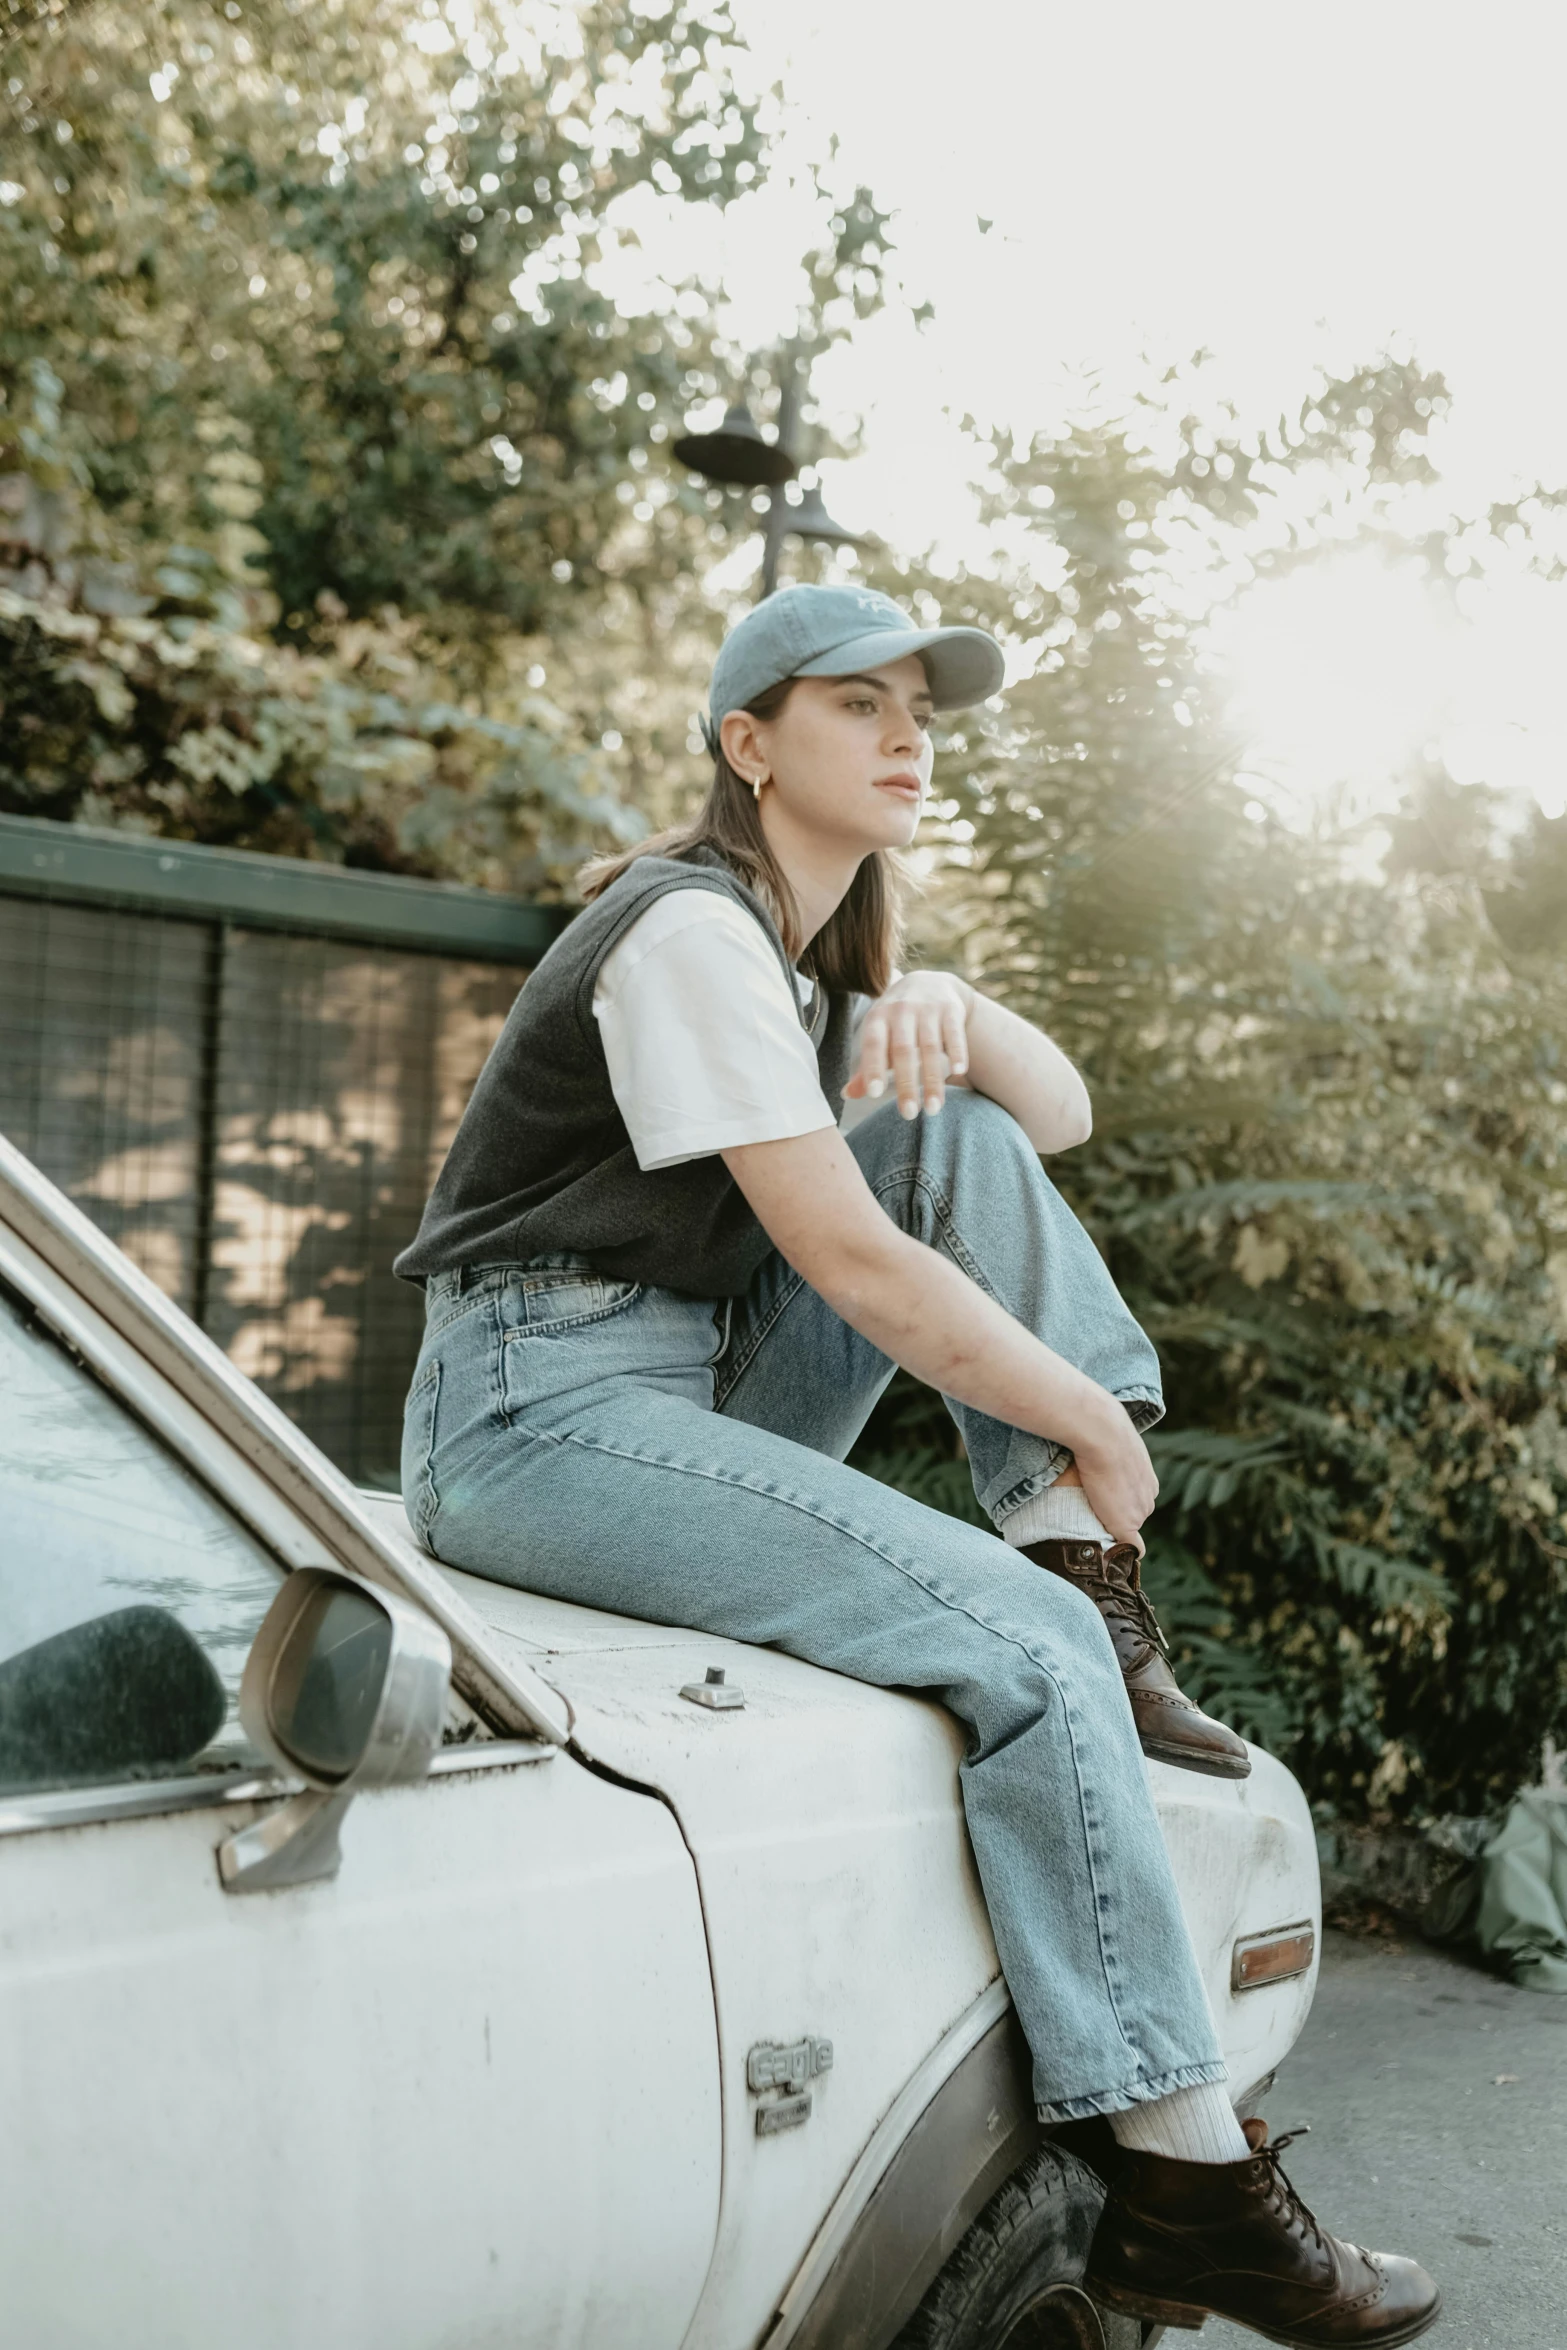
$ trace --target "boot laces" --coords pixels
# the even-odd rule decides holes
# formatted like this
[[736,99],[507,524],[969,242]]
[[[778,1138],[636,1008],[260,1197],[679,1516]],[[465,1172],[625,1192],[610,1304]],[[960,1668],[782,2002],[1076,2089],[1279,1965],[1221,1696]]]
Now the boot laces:
[[1267,2164],[1269,2177],[1266,2199],[1270,2208],[1292,2229],[1298,2228],[1303,2235],[1309,2233],[1319,2249],[1326,2252],[1327,2240],[1314,2214],[1283,2171],[1280,2159],[1285,2149],[1298,2139],[1310,2134],[1310,2125],[1301,2125],[1260,2147],[1254,2159]]
[[[1099,1569],[1074,1569],[1073,1577],[1096,1603],[1122,1616],[1133,1624],[1138,1632],[1167,1663],[1171,1661],[1171,1652],[1150,1600],[1136,1575],[1136,1552],[1131,1552],[1133,1564],[1124,1577],[1110,1575],[1103,1564]],[[1118,1551],[1131,1549],[1131,1545],[1119,1545],[1101,1555],[1104,1562],[1116,1556]]]

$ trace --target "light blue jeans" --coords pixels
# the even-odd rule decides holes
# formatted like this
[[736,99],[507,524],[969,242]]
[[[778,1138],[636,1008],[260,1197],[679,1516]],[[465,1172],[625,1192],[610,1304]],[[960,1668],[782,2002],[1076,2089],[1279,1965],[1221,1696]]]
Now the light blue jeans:
[[[894,1368],[773,1252],[742,1299],[716,1302],[602,1277],[576,1256],[434,1276],[427,1285],[427,1333],[406,1410],[404,1496],[416,1532],[438,1558],[466,1571],[610,1611],[775,1647],[872,1684],[925,1691],[947,1705],[969,1733],[961,1780],[968,1826],[1006,1980],[1033,2054],[1041,2119],[1081,2119],[1225,2077],[1117,1661],[1095,1605],[995,1537],[885,1487],[842,1462]],[[1012,1117],[985,1098],[958,1090],[940,1114],[905,1123],[891,1103],[856,1127],[849,1144],[882,1208],[905,1231],[946,1254],[1023,1324],[1122,1400],[1141,1427],[1161,1414],[1157,1358]],[[995,1523],[1060,1474],[1070,1454],[949,1398],[981,1503]]]

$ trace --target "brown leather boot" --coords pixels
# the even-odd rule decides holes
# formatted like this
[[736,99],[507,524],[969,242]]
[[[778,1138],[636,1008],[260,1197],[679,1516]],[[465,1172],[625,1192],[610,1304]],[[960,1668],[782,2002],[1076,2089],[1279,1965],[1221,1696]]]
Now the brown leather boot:
[[1140,1585],[1140,1553],[1129,1543],[1106,1548],[1090,1540],[1053,1538],[1022,1546],[1022,1554],[1076,1585],[1098,1604],[1118,1653],[1143,1751],[1152,1758],[1211,1775],[1243,1779],[1252,1769],[1245,1741],[1228,1728],[1206,1715],[1180,1691],[1170,1666],[1168,1648],[1149,1599]]
[[1285,2177],[1278,2158],[1299,2131],[1268,2144],[1265,2124],[1254,2119],[1242,2125],[1253,2151],[1250,2159],[1224,2164],[1194,2163],[1128,2150],[1123,2153],[1089,2255],[1087,2289],[1107,2309],[1177,2327],[1199,2328],[1208,2314],[1219,2314],[1295,2350],[1384,2350],[1411,2341],[1433,2323],[1440,2309],[1440,2291],[1412,2259],[1362,2250],[1323,2231]]

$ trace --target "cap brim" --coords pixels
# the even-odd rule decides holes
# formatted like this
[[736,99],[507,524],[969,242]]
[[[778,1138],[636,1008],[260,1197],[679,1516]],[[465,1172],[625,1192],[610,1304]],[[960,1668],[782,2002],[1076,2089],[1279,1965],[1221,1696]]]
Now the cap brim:
[[837,676],[869,672],[914,654],[922,657],[935,707],[939,710],[961,709],[984,701],[999,691],[1004,680],[1004,658],[998,642],[983,630],[956,626],[924,630],[877,630],[835,648],[812,661],[801,664],[794,674],[802,676]]

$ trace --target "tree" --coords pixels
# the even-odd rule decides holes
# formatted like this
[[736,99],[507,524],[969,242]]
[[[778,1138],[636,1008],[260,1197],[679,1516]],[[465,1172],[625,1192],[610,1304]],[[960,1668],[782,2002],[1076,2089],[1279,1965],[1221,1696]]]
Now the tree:
[[[666,464],[668,421],[727,379],[706,289],[664,284],[613,300],[605,282],[657,208],[724,204],[757,180],[766,158],[722,0],[633,9],[599,0],[534,14],[427,0],[28,1],[7,18],[0,199],[0,552],[11,572],[0,622],[0,803],[13,809],[555,891],[588,846],[641,829],[631,800],[679,752],[719,622],[699,590],[727,504]],[[875,300],[878,215],[858,198],[834,212],[817,267],[818,293]],[[663,695],[629,689],[663,670]]]
[[[933,933],[1017,1009],[1044,1022],[1088,1073],[1097,1109],[1093,1143],[1054,1168],[1161,1351],[1172,1413],[1152,1442],[1163,1481],[1148,1575],[1180,1637],[1189,1687],[1289,1752],[1314,1796],[1344,1810],[1484,1809],[1533,1773],[1543,1736],[1567,1729],[1567,1453],[1554,1380],[1564,1289],[1565,1000],[1559,959],[1539,951],[1556,877],[1511,860],[1491,796],[1414,774],[1386,873],[1368,877],[1339,840],[1269,815],[1226,727],[1202,646],[1214,585],[1312,559],[1354,505],[1362,529],[1447,575],[1461,532],[1400,538],[1404,485],[1429,475],[1425,424],[1445,399],[1439,379],[1389,362],[1328,384],[1269,435],[1202,413],[1180,380],[1120,417],[1098,414],[1024,449],[989,447],[989,511],[1011,554],[983,576],[886,578],[1033,646],[1036,666],[1000,709],[961,722],[943,758],[946,834]],[[972,1507],[940,1413],[904,1383],[866,1434],[865,1464],[949,1506]]]
[[[340,0],[335,8],[100,0],[61,16],[44,10],[10,47],[11,179],[1,371],[8,386],[39,355],[63,378],[96,496],[153,545],[208,538],[239,518],[279,595],[284,629],[307,632],[323,589],[359,618],[395,603],[464,632],[542,634],[569,612],[616,535],[629,476],[646,465],[648,416],[677,407],[689,358],[705,355],[706,300],[670,288],[672,317],[624,318],[595,283],[592,264],[629,231],[627,199],[656,190],[687,203],[724,203],[758,172],[756,115],[733,88],[734,45],[722,6],[639,13],[599,4],[536,19],[546,30],[526,34],[510,10],[427,11],[414,0]],[[233,428],[193,452],[192,425],[201,418]]]

